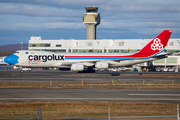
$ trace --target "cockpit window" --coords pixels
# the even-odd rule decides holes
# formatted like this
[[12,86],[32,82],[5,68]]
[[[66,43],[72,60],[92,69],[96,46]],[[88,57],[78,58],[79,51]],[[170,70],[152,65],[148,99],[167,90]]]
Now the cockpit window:
[[17,53],[19,54],[19,52],[14,52]]

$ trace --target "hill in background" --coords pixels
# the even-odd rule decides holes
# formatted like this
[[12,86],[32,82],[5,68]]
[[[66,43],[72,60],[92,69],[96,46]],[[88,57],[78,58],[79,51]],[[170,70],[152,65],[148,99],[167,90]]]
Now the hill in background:
[[[0,51],[7,51],[5,52],[14,51],[21,50],[21,44],[10,44],[8,45],[1,45],[0,47]],[[28,50],[28,44],[27,43],[23,43],[23,50]]]
[[[13,54],[15,51],[20,50],[21,50],[21,44],[11,44],[7,45],[1,45],[0,48],[0,56],[7,56]],[[28,44],[27,43],[23,43],[23,50],[28,50]]]

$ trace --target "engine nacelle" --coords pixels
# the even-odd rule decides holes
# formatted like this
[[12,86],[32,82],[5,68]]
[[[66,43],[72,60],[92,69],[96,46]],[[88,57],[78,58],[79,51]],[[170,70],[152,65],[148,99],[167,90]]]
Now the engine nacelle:
[[106,62],[96,62],[95,67],[99,69],[104,69],[108,68],[108,63]]
[[83,71],[84,69],[84,65],[80,64],[72,64],[71,66],[71,70],[74,71]]

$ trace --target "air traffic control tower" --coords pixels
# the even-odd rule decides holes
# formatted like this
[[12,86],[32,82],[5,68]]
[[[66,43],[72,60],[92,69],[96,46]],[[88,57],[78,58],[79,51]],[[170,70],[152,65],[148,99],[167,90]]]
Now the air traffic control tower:
[[96,26],[100,24],[100,13],[97,13],[98,9],[98,7],[87,7],[85,8],[86,10],[86,14],[85,12],[83,18],[83,22],[87,27],[87,39],[90,40],[95,40],[96,38]]

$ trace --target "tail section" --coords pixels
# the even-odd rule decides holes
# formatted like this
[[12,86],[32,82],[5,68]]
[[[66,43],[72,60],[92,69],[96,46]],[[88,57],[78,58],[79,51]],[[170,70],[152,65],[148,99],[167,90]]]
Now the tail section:
[[164,51],[164,49],[166,46],[172,33],[172,30],[165,30],[161,33],[149,43],[140,51],[139,52],[132,55],[131,57],[142,57],[140,58],[145,57],[149,57],[157,54],[163,51]]

